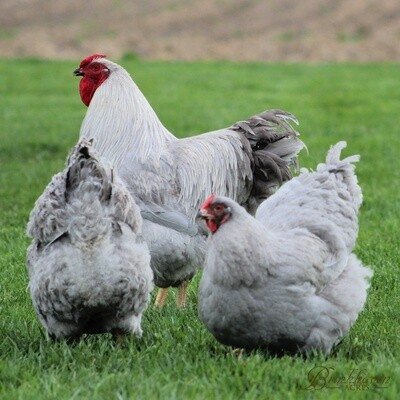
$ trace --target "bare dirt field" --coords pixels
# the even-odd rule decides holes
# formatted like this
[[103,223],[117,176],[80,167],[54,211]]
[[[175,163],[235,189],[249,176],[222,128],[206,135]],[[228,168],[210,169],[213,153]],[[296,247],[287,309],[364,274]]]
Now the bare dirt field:
[[324,61],[400,61],[400,0],[203,0],[199,1],[181,0],[136,0],[132,1],[116,0],[77,1],[37,0],[0,0],[0,57],[35,57],[71,59],[79,59],[91,53],[100,52],[115,58],[130,53],[142,58],[172,60],[196,60],[205,59],[319,62]]

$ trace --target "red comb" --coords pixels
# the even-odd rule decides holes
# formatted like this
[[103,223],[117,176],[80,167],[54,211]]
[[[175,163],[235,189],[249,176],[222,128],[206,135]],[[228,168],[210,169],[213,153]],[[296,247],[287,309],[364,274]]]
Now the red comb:
[[213,195],[209,196],[201,206],[200,209],[207,209],[209,207],[216,197],[215,194],[211,194]]
[[100,54],[93,54],[82,60],[80,64],[80,68],[82,68],[86,66],[94,60],[99,58],[103,58],[107,56],[106,55]]

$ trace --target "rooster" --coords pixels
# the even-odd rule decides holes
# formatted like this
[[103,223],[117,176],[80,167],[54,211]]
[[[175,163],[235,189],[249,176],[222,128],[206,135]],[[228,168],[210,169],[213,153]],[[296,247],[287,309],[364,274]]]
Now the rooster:
[[76,339],[86,333],[111,332],[117,340],[121,340],[126,333],[133,333],[140,338],[141,332],[141,316],[147,306],[153,285],[149,251],[146,245],[137,241],[142,222],[139,209],[123,184],[106,161],[99,158],[88,142],[83,141],[76,146],[70,156],[67,168],[54,177],[31,211],[27,232],[34,239],[28,250],[27,258],[30,281],[29,286],[34,307],[50,339]]
[[217,340],[224,344],[246,349],[265,348],[277,353],[286,352],[292,353],[318,350],[327,353],[353,325],[365,302],[371,271],[362,264],[353,253],[358,231],[357,215],[362,199],[362,194],[355,175],[353,162],[359,160],[357,155],[340,160],[340,153],[346,143],[340,142],[329,151],[325,164],[320,164],[315,172],[306,171],[286,184],[259,206],[255,219],[234,201],[225,197],[212,196],[205,201],[198,215],[205,220],[210,232],[207,255],[199,290],[199,312],[201,319]]
[[180,307],[185,305],[188,282],[204,262],[206,232],[195,224],[195,217],[202,200],[210,192],[231,197],[245,207],[249,212],[254,213],[259,203],[273,193],[279,185],[292,177],[289,167],[296,164],[297,155],[304,145],[289,122],[298,122],[292,114],[279,110],[270,110],[235,124],[229,128],[206,133],[195,137],[178,139],[163,125],[144,96],[125,69],[101,55],[95,54],[84,59],[73,75],[82,77],[79,85],[81,99],[88,109],[80,130],[80,138],[93,139],[97,151],[114,165],[141,209],[143,220],[143,236],[150,248],[151,262],[156,285],[161,288],[156,299],[156,305],[164,305],[168,287],[179,287],[177,302]]

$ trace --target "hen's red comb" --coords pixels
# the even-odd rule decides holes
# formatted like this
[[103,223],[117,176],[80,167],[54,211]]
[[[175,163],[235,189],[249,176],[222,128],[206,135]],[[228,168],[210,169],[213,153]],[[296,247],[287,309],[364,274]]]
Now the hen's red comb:
[[211,194],[213,195],[209,196],[201,206],[200,209],[207,209],[209,207],[216,197],[215,194]]
[[107,56],[106,55],[100,54],[93,54],[82,60],[80,64],[80,68],[82,68],[86,66],[94,60],[99,58],[103,58]]

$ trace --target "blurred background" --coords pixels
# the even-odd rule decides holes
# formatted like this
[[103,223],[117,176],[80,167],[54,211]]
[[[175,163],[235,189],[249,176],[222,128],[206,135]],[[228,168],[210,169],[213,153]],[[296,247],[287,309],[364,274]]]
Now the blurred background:
[[0,58],[35,57],[61,59],[79,59],[88,54],[95,52],[106,53],[111,59],[128,55],[144,59],[183,60],[205,60],[209,59],[305,62],[333,61],[398,61],[400,57],[400,0],[198,0],[143,0],[139,1],[109,0],[84,1],[80,0],[59,1],[40,0],[0,0]]

